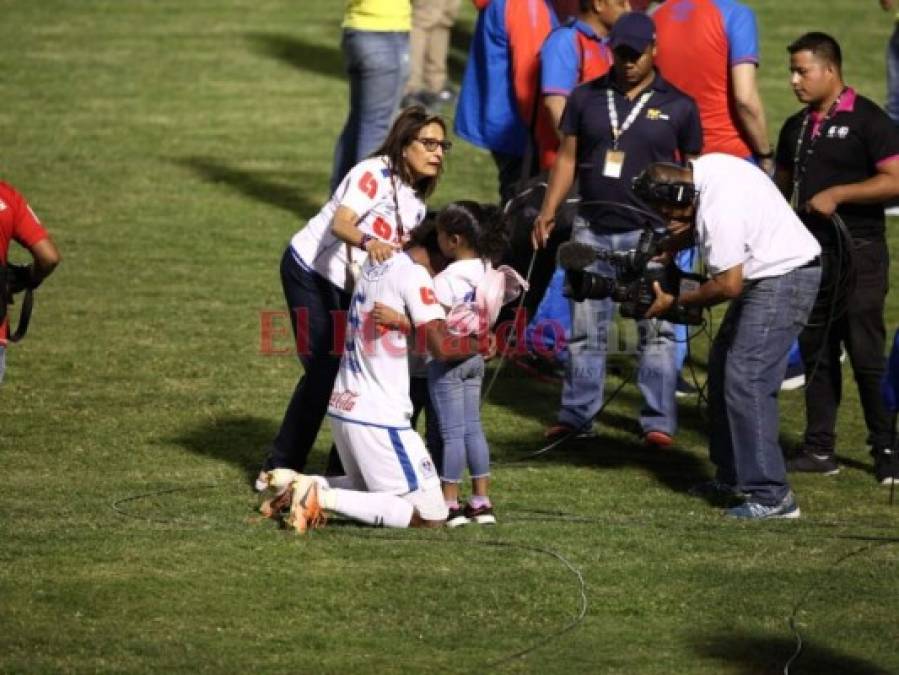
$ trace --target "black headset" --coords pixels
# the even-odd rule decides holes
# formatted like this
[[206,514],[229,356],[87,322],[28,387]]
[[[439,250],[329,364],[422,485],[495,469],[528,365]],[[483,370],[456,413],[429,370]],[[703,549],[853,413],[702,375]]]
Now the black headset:
[[[673,206],[686,206],[692,204],[696,198],[697,192],[695,185],[691,182],[658,180],[650,177],[646,169],[640,174],[634,178],[632,184],[634,192],[640,199],[650,204],[657,204],[661,203]],[[678,165],[670,165],[679,168],[683,168]]]

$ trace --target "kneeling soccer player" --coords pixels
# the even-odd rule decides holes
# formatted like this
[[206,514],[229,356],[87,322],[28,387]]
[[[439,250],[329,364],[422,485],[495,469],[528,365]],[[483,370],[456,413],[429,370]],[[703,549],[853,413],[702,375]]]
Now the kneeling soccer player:
[[425,336],[430,354],[439,359],[462,358],[478,351],[475,337],[458,338],[447,333],[444,310],[437,301],[431,277],[445,267],[446,261],[440,252],[433,222],[416,227],[404,252],[376,265],[366,261],[354,291],[348,315],[346,342],[328,411],[333,435],[346,475],[335,477],[308,476],[288,470],[276,470],[268,473],[269,486],[280,493],[261,507],[264,515],[275,516],[290,504],[288,523],[300,533],[323,524],[326,510],[372,525],[398,528],[443,526],[448,513],[434,464],[419,434],[409,424],[413,406],[409,395],[408,340],[404,330],[379,327],[371,316],[376,301],[408,315],[417,332]]

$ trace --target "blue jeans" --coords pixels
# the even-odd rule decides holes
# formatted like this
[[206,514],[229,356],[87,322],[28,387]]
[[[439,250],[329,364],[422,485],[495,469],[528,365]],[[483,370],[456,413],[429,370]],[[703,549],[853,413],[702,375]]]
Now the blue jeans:
[[887,102],[885,108],[887,113],[892,120],[894,124],[899,125],[899,22],[897,22],[888,44],[887,51]]
[[393,115],[398,107],[409,72],[409,32],[384,32],[347,29],[343,31],[342,47],[350,88],[350,103],[349,112],[345,125],[336,145],[330,187],[332,193],[352,167],[373,153],[386,138]]
[[480,396],[485,367],[483,357],[476,354],[463,361],[445,362],[434,359],[428,364],[428,381],[432,402],[437,413],[440,431],[443,441],[443,465],[440,479],[445,482],[457,483],[461,481],[466,462],[472,479],[489,475],[489,448],[481,425],[480,414]]
[[782,451],[778,442],[779,422],[777,397],[786,367],[790,347],[807,321],[818,290],[821,267],[795,269],[781,276],[745,282],[742,294],[730,304],[712,346],[709,362],[710,459],[716,466],[716,478],[749,494],[751,500],[767,505],[777,505],[789,491]]
[[[562,390],[562,401],[558,419],[560,423],[579,429],[589,426],[602,405],[606,357],[609,346],[609,328],[616,305],[609,299],[571,302],[572,328],[569,346],[570,357]],[[677,424],[675,394],[677,371],[673,325],[665,321],[645,320],[637,323],[637,335],[632,340],[639,355],[638,385],[644,402],[640,412],[640,423],[644,432],[656,430],[673,435]],[[606,249],[625,250],[636,248],[641,230],[612,230],[589,227],[584,219],[577,217],[571,240]],[[587,270],[607,276],[614,276],[613,270],[607,262],[597,260]],[[622,346],[627,352],[634,348],[633,344],[621,344],[623,335],[611,343],[616,350]],[[626,330],[633,326],[633,322],[625,322],[621,325]]]
[[[314,443],[326,412],[340,362],[340,355],[334,343],[334,323],[342,320],[349,305],[350,295],[313,271],[299,264],[294,258],[292,249],[289,245],[281,261],[281,280],[294,334],[302,353],[298,354],[304,370],[285,412],[280,429],[272,444],[268,468],[284,467],[302,471],[310,450]],[[298,309],[303,311],[304,321],[298,322]]]

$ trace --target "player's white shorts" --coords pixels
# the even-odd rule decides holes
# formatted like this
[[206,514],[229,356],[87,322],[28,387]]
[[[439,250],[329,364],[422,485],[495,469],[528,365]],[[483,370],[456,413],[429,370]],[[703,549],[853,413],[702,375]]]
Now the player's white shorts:
[[414,505],[422,518],[429,520],[445,520],[448,514],[433,461],[420,435],[410,427],[401,428],[382,426],[348,420],[329,414],[333,438],[346,474],[360,490],[393,494],[402,497]]

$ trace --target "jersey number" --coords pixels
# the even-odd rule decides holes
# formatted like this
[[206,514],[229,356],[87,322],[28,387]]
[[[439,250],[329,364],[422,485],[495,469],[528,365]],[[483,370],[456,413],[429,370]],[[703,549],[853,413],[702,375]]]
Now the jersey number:
[[359,181],[358,185],[359,189],[371,199],[374,199],[378,188],[378,184],[371,172],[365,172]]
[[384,241],[391,241],[392,230],[391,226],[381,217],[377,217],[372,226],[374,234]]
[[433,290],[430,288],[424,287],[420,287],[420,294],[422,302],[427,305],[432,305],[437,303],[437,300]]

